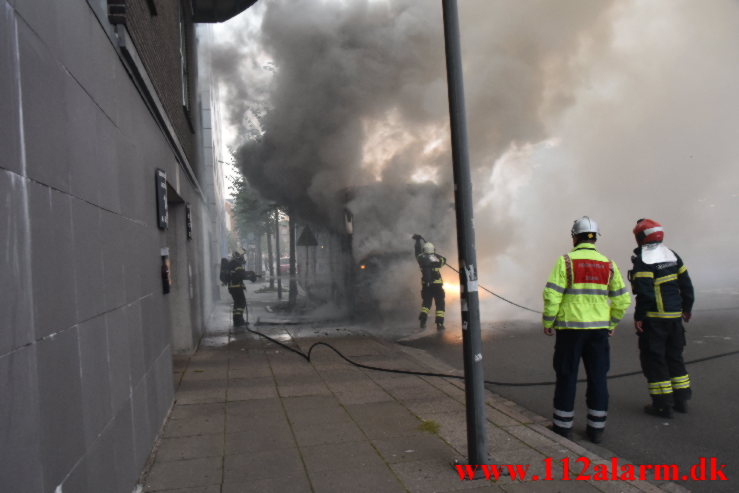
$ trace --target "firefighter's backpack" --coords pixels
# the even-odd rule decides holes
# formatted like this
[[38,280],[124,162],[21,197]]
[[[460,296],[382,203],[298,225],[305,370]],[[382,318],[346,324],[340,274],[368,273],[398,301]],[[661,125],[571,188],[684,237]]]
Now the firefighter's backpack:
[[220,276],[219,278],[222,284],[228,285],[229,281],[230,273],[229,260],[226,258],[222,258],[220,266]]

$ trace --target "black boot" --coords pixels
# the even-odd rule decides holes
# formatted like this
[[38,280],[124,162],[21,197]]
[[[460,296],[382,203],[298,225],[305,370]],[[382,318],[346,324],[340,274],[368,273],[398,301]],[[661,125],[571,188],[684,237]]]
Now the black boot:
[[603,428],[595,428],[588,426],[586,429],[586,434],[591,442],[597,444],[602,442],[602,438],[604,430]]
[[571,439],[572,433],[572,429],[570,428],[564,428],[553,424],[549,427],[553,432],[567,439]]
[[676,389],[673,394],[674,396],[674,404],[673,409],[678,412],[683,413],[687,413],[688,411],[687,401],[691,398],[692,392],[690,388],[685,389]]
[[445,330],[445,326],[444,326],[443,322],[436,322],[436,326],[438,331],[442,331]]
[[672,395],[668,394],[669,395],[652,395],[652,403],[645,406],[644,411],[648,414],[659,417],[668,419],[674,416],[672,408],[673,404],[672,399]]

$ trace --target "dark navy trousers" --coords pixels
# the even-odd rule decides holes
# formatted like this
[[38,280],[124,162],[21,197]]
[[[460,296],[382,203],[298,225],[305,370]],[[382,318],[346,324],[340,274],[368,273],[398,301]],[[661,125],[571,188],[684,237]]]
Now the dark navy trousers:
[[574,421],[574,406],[576,394],[576,386],[580,361],[582,360],[587,376],[586,402],[588,410],[587,427],[595,429],[604,429],[607,416],[608,402],[607,376],[610,366],[609,330],[605,329],[557,329],[553,364],[556,375],[553,421],[554,425],[563,429],[571,429]]

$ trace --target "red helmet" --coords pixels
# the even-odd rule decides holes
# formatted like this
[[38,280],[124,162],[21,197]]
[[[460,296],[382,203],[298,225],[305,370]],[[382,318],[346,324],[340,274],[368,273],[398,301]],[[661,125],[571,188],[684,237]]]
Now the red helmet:
[[640,246],[649,243],[659,243],[663,241],[664,235],[664,231],[662,225],[655,221],[650,219],[639,219],[633,231],[637,242]]

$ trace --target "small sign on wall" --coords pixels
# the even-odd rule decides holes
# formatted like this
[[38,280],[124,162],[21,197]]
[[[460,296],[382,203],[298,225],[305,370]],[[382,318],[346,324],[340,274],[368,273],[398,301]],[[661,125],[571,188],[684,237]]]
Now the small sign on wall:
[[163,230],[168,228],[168,214],[167,191],[166,171],[160,169],[156,169],[156,184],[157,204],[158,228]]
[[192,215],[191,206],[188,202],[186,205],[186,236],[188,240],[192,240]]
[[162,290],[163,294],[167,294],[170,292],[172,284],[171,265],[169,257],[169,247],[163,247],[160,252],[161,260],[161,268]]

